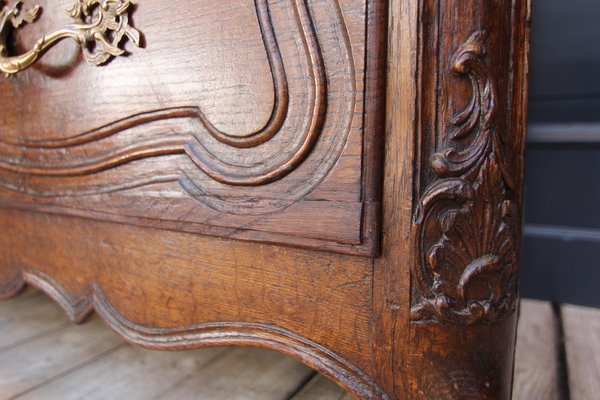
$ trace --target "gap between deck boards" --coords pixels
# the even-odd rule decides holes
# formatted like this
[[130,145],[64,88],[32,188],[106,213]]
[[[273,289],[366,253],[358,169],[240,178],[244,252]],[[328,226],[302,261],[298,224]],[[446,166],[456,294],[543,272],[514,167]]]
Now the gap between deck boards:
[[[97,319],[80,326],[72,325],[59,307],[43,294],[29,288],[22,296],[0,303],[0,400],[16,399],[23,400],[117,399],[140,400],[160,399],[313,400],[351,400],[350,396],[330,380],[292,359],[272,351],[252,348],[212,348],[181,352],[159,352],[142,349],[126,344]],[[554,306],[548,302],[524,299],[521,304],[517,343],[513,400],[592,400],[600,398],[600,310],[568,305]]]

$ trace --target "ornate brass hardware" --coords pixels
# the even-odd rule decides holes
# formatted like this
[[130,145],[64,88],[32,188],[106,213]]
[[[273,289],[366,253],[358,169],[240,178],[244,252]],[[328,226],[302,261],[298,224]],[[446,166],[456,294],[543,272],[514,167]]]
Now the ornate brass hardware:
[[37,6],[26,10],[21,1],[16,1],[13,6],[4,5],[0,15],[0,71],[8,76],[24,70],[31,66],[49,49],[59,41],[69,38],[74,40],[80,44],[84,58],[90,65],[97,66],[103,64],[113,57],[122,56],[126,51],[118,47],[125,36],[139,47],[141,38],[140,32],[129,25],[128,13],[132,2],[128,0],[75,0],[74,4],[67,11],[76,22],[65,27],[43,36],[36,42],[32,49],[21,55],[13,56],[8,55],[7,37],[11,26],[15,29],[19,28],[23,23],[34,23],[41,11],[41,7]]

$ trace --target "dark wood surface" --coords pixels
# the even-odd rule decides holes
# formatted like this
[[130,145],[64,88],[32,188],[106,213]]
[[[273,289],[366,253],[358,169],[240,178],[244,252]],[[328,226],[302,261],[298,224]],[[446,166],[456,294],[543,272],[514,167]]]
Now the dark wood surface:
[[[63,42],[32,68],[0,82],[2,131],[0,147],[0,248],[0,297],[12,297],[27,284],[38,287],[60,303],[74,322],[83,322],[93,311],[129,342],[155,349],[188,349],[206,346],[249,345],[276,350],[303,361],[360,399],[510,398],[516,321],[526,110],[529,2],[401,0],[338,1],[334,0],[168,2],[145,0],[131,10],[131,23],[144,34],[143,49],[125,45],[129,53],[97,68],[85,65],[74,43]],[[10,51],[18,53],[30,47],[38,36],[68,22],[63,2],[40,1],[44,16],[12,33]]]

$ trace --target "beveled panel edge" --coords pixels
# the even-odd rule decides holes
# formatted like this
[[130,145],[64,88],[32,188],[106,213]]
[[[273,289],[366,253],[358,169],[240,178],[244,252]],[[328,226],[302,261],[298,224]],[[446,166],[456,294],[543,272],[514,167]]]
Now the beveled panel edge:
[[[349,255],[376,257],[380,255],[380,241],[381,229],[380,224],[382,173],[382,160],[385,118],[385,105],[387,53],[387,1],[367,0],[365,4],[367,24],[365,46],[364,107],[362,144],[361,197],[360,201],[354,204],[362,209],[358,223],[360,239],[357,243],[348,243],[278,232],[258,231],[238,229],[245,234],[235,237],[218,233],[219,230],[230,231],[235,228],[209,227],[212,229],[200,229],[201,224],[190,223],[188,228],[182,228],[182,223],[147,219],[125,215],[116,216],[101,212],[85,212],[65,206],[34,204],[24,204],[15,200],[0,200],[0,204],[4,207],[63,215],[67,215],[172,230],[246,241],[285,245]],[[66,146],[77,144],[98,131],[101,137],[116,124],[121,123],[127,125],[128,121],[117,121],[108,126],[97,129],[90,133],[78,135],[65,141]],[[195,108],[185,107],[174,110],[161,110],[165,113],[174,112],[177,117],[198,117],[198,112]],[[37,143],[23,143],[33,148],[57,148],[59,143],[43,142]],[[169,154],[181,153],[178,144],[173,148],[159,149],[158,152]],[[170,182],[177,179],[169,175],[155,182]],[[13,146],[19,143],[6,143]],[[140,116],[144,122],[146,116]],[[254,239],[252,232],[257,232]]]
[[382,214],[383,178],[386,117],[387,83],[388,65],[388,35],[389,1],[382,1],[372,0],[367,2],[366,70],[365,79],[365,109],[363,143],[362,200],[363,200],[362,235],[364,254],[373,257],[377,257],[381,254]]
[[[227,239],[266,244],[288,246],[297,248],[327,252],[345,255],[375,258],[380,254],[379,239],[379,231],[373,228],[366,228],[363,223],[363,229],[368,232],[361,240],[361,244],[352,244],[307,237],[248,229],[212,226],[195,223],[183,223],[176,221],[159,220],[99,212],[92,212],[69,207],[64,207],[49,205],[35,205],[0,199],[0,207],[34,213],[42,213],[105,222],[109,222],[155,229],[160,229],[218,239]],[[374,221],[379,218],[380,209],[379,204],[363,204],[362,218]]]

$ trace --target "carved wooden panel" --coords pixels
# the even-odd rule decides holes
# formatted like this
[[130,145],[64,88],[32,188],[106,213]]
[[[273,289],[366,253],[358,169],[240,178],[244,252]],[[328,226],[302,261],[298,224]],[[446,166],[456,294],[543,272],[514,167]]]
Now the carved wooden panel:
[[494,122],[498,111],[496,85],[488,64],[487,35],[486,31],[477,31],[459,48],[453,58],[453,72],[470,80],[472,94],[466,109],[456,113],[451,120],[451,128],[443,134],[447,143],[463,142],[465,147],[451,146],[433,154],[430,165],[437,178],[427,187],[418,204],[414,221],[420,226],[419,239],[420,267],[417,272],[421,295],[416,297],[411,317],[416,320],[436,318],[464,323],[472,323],[479,320],[494,321],[514,311],[516,295],[517,256],[515,238],[515,226],[519,220],[519,212],[509,193],[514,189],[513,179],[503,152],[502,136]]
[[[520,70],[521,53],[515,53],[514,48],[497,44],[521,33],[503,31],[484,21],[487,15],[475,15],[471,32],[465,24],[460,35],[447,36],[433,28],[425,31],[436,45],[424,50],[424,56],[437,70],[423,64],[425,73],[432,73],[423,80],[424,97],[433,102],[422,110],[423,118],[421,146],[423,166],[417,183],[420,196],[415,207],[414,222],[417,226],[418,249],[413,288],[411,317],[413,321],[434,321],[458,324],[502,321],[516,310],[518,262],[520,239],[520,190],[522,167],[518,156],[522,143],[518,123],[513,116],[514,106],[520,104],[522,93],[514,90],[522,78],[512,72]],[[424,3],[433,25],[448,23],[454,14],[462,11],[459,5]],[[487,8],[489,13],[496,12],[505,18],[494,22],[512,28],[521,6],[505,2]]]
[[[128,22],[142,33],[142,48],[123,42],[128,55],[111,60],[107,66],[93,68],[83,64],[77,43],[61,42],[33,67],[0,82],[2,132],[0,136],[0,201],[6,205],[225,237],[290,244],[372,256],[377,252],[378,174],[383,96],[374,96],[383,89],[384,63],[380,48],[385,31],[375,2],[331,0],[274,2],[266,0],[224,1],[170,1],[146,0],[132,7]],[[36,22],[21,26],[9,36],[16,54],[31,48],[40,35],[70,22],[66,10],[72,1],[37,1],[43,11]]]
[[[180,349],[219,345],[254,345],[282,351],[321,371],[359,399],[509,399],[515,340],[517,276],[520,240],[530,1],[448,0],[194,0],[143,0],[130,8],[127,22],[141,33],[139,47],[125,40],[118,44],[126,51],[99,68],[86,65],[79,42],[61,41],[28,69],[0,82],[0,230],[0,299],[14,295],[26,284],[37,286],[58,301],[77,322],[94,310],[128,341],[158,349]],[[43,14],[9,34],[9,45],[0,54],[25,54],[42,34],[70,24],[69,1],[39,0]],[[381,254],[377,254],[379,231],[377,219],[381,202]],[[93,44],[85,42],[86,50],[94,54]]]

